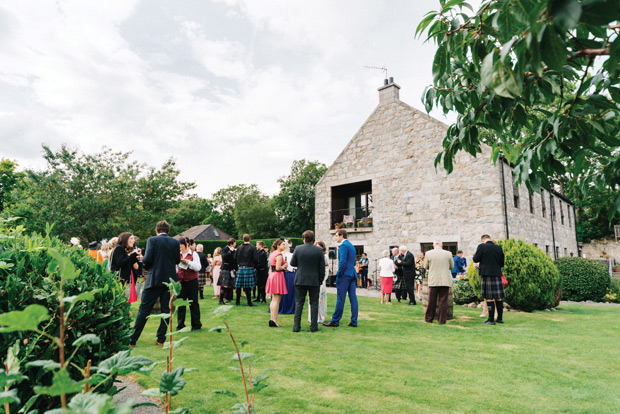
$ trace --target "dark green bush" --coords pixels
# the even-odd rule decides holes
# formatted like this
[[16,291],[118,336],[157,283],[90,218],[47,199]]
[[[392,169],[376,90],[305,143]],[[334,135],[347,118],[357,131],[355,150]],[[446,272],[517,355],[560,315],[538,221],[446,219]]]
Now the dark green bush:
[[[65,298],[98,289],[93,301],[78,301],[71,313],[66,327],[65,355],[71,355],[74,349],[73,342],[82,335],[89,333],[96,334],[102,341],[98,344],[89,343],[81,347],[71,362],[80,367],[85,367],[90,359],[93,366],[117,352],[128,348],[131,322],[127,300],[117,277],[87,255],[86,251],[79,248],[66,246],[60,240],[35,234],[30,236],[22,233],[23,228],[11,229],[0,223],[0,313],[21,310],[32,304],[38,304],[47,308],[52,316],[49,324],[42,324],[43,329],[53,336],[59,336],[59,318],[58,277],[49,276],[46,270],[52,260],[47,253],[47,248],[54,248],[64,256],[70,257],[78,273],[76,278],[63,284]],[[37,360],[58,360],[58,348],[52,341],[31,331],[0,334],[0,358],[6,358],[8,348],[18,340],[21,344],[19,355],[21,371],[30,378],[17,386],[20,400],[27,401],[33,394],[33,384],[51,385],[51,374],[35,367],[27,369],[26,362]],[[40,396],[34,408],[45,409],[58,403],[58,399]],[[81,373],[72,367],[72,377],[80,379]]]
[[453,282],[452,286],[454,302],[459,305],[466,304],[477,301],[477,297],[474,292],[468,280],[464,279],[460,279]]
[[[559,295],[558,291],[561,287],[561,280],[558,272],[551,259],[536,247],[519,240],[510,239],[497,241],[503,249],[505,257],[505,264],[503,272],[509,283],[505,286],[506,302],[515,308],[528,311],[556,306],[556,299]],[[470,285],[476,295],[480,297],[480,291],[481,279],[477,269],[473,268],[473,262],[469,267],[467,272]]]
[[577,257],[568,257],[555,260],[555,264],[562,277],[562,297],[564,300],[579,301],[589,300],[599,302],[607,293],[607,289],[610,288],[611,279],[607,268],[602,264],[596,261]]

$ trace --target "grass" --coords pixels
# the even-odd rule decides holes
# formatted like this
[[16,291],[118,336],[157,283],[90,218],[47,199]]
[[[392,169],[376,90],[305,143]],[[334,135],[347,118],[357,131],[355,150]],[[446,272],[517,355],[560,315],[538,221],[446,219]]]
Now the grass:
[[[349,308],[345,305],[345,315],[339,328],[322,328],[316,333],[310,334],[306,307],[302,321],[302,333],[292,333],[293,315],[279,316],[280,329],[268,328],[268,313],[265,304],[251,309],[242,305],[231,312],[228,320],[237,342],[247,342],[246,350],[262,357],[253,368],[256,373],[268,369],[268,387],[255,395],[255,409],[259,413],[512,413],[620,413],[620,306],[562,305],[556,312],[504,313],[505,325],[487,326],[481,324],[480,310],[455,306],[455,319],[444,326],[424,323],[421,304],[414,307],[396,303],[392,306],[380,305],[379,299],[360,297],[359,328],[346,327]],[[245,401],[240,373],[228,368],[239,364],[230,360],[234,349],[226,333],[208,332],[209,328],[223,324],[211,315],[217,304],[207,286],[204,300],[200,301],[203,330],[186,334],[190,338],[176,351],[173,366],[196,367],[199,371],[185,374],[188,382],[183,391],[173,399],[173,407],[189,407],[192,413],[230,413],[232,404]],[[165,359],[164,351],[154,345],[156,321],[149,321],[134,352],[156,360]],[[147,388],[157,386],[152,379],[138,378],[140,384]],[[237,397],[214,394],[212,390],[232,390]],[[335,295],[328,295],[328,316],[334,309]],[[159,376],[159,366],[152,375]]]

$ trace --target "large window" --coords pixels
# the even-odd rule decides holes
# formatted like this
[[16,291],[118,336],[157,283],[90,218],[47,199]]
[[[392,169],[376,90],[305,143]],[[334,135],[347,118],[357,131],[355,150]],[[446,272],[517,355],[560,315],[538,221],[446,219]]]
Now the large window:
[[[443,249],[451,252],[453,256],[455,256],[457,251],[458,251],[458,243],[456,242],[443,242]],[[423,253],[425,253],[430,250],[434,248],[432,241],[431,243],[421,243],[421,249]]]
[[372,227],[372,182],[370,180],[338,186],[332,187],[332,199],[331,224],[332,228],[339,227]]

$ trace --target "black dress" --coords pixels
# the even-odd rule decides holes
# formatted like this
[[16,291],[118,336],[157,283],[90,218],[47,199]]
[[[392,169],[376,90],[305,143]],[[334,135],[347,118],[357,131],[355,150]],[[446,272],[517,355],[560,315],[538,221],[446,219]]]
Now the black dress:
[[112,254],[111,271],[116,272],[120,272],[120,278],[123,284],[130,283],[133,266],[133,264],[138,262],[137,252],[135,252],[128,254],[125,249],[122,245],[117,245],[114,250]]

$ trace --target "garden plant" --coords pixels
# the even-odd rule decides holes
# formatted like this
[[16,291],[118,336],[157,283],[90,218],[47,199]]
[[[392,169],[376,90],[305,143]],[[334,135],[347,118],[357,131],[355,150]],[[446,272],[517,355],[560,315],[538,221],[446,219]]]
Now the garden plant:
[[562,296],[564,300],[577,301],[582,301],[589,300],[599,302],[607,293],[611,286],[611,279],[607,268],[602,264],[596,261],[577,257],[558,258],[554,263],[562,276]]

